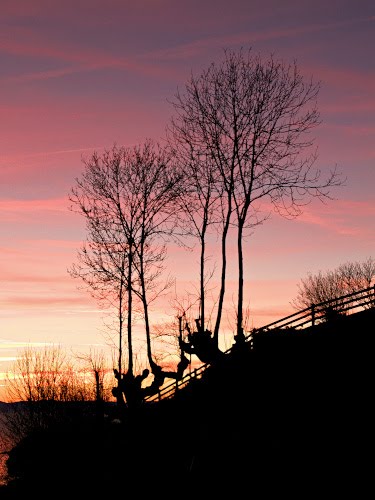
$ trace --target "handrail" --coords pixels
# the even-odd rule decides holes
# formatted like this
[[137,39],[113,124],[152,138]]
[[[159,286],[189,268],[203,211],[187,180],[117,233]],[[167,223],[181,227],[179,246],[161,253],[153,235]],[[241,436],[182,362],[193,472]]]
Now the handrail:
[[[276,321],[270,323],[258,329],[254,329],[245,336],[245,341],[247,342],[253,339],[254,334],[260,334],[270,330],[294,328],[304,329],[310,326],[314,326],[327,319],[327,312],[330,310],[336,313],[341,314],[357,308],[362,308],[375,307],[375,284],[367,288],[338,297],[324,301],[318,304],[313,304],[309,307]],[[203,373],[210,365],[210,363],[205,363],[198,368],[187,374],[181,379],[165,385],[161,387],[157,394],[151,395],[144,398],[144,402],[152,402],[172,398],[176,393],[180,389],[187,386],[192,380],[201,378]],[[232,347],[223,352],[227,355],[232,351]]]
[[195,369],[190,373],[186,374],[182,379],[170,383],[161,387],[158,393],[145,397],[144,400],[146,402],[152,402],[156,400],[167,399],[173,397],[177,391],[188,385],[192,380],[196,380],[201,378],[203,373],[209,365],[209,363],[206,363]]
[[[291,327],[296,328],[308,325],[312,326],[326,319],[327,311],[331,310],[336,313],[342,313],[355,308],[368,306],[373,307],[375,304],[375,284],[373,286],[363,289],[338,297],[324,301],[318,304],[314,304],[302,310],[287,316],[279,320],[275,321],[255,330],[257,332],[262,332],[270,330],[268,329]],[[373,292],[371,296],[370,292]]]

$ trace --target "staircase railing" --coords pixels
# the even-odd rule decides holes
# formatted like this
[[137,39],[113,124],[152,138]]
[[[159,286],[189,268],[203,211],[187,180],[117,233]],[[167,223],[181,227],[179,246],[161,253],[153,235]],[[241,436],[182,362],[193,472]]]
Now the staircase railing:
[[[245,336],[245,341],[247,342],[253,339],[254,334],[260,334],[275,329],[284,329],[288,328],[303,329],[313,326],[325,321],[329,321],[332,317],[345,314],[350,311],[352,313],[359,310],[375,307],[375,284],[373,286],[322,302],[318,304],[313,304],[309,307],[276,321],[270,323],[260,328],[254,329]],[[165,385],[161,387],[157,394],[149,396],[144,399],[145,402],[152,402],[173,397],[177,391],[187,386],[190,382],[201,378],[204,372],[210,365],[210,363],[206,363],[197,368],[180,379]],[[225,351],[225,354],[230,354],[232,347]]]
[[314,304],[302,310],[274,322],[268,324],[260,328],[256,329],[257,332],[270,330],[276,328],[305,328],[310,326],[314,326],[320,322],[329,320],[332,315],[344,314],[355,309],[365,309],[371,307],[375,307],[375,285],[370,287],[328,300],[322,302],[318,304]]

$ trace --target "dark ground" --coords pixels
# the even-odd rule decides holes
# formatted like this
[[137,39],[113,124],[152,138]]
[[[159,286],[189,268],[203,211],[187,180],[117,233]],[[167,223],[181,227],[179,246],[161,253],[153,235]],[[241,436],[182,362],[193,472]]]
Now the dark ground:
[[[221,364],[207,369],[202,379],[193,382],[173,399],[144,405],[140,410],[116,416],[116,406],[106,406],[107,418],[98,420],[78,410],[70,424],[30,437],[12,451],[8,464],[10,473],[19,478],[6,487],[0,488],[0,500],[33,498],[96,499],[115,497],[142,499],[151,495],[166,498],[210,498],[217,496],[234,499],[311,498],[370,498],[374,496],[372,456],[374,441],[374,375],[373,348],[375,309],[334,320],[305,331],[270,332],[255,337],[253,351],[247,345],[232,354]],[[122,423],[113,423],[113,417],[121,417]]]

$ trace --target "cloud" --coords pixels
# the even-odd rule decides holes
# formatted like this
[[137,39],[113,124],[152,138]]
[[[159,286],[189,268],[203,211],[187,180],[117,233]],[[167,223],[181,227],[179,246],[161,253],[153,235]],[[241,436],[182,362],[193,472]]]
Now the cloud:
[[[98,151],[100,150],[104,150],[106,146],[98,146],[82,147],[73,149],[53,150],[49,151],[37,152],[25,155],[26,154],[18,155],[11,155],[12,160],[17,158],[21,159],[26,158],[32,158],[56,156],[71,154],[90,152]],[[7,160],[7,157],[2,157],[3,159]]]
[[[356,91],[355,99],[358,99],[358,94],[365,92],[369,96],[373,98],[373,93],[375,73],[365,72],[347,68],[344,69],[340,68],[335,68],[317,64],[309,67],[311,72],[314,74],[318,74],[324,85],[331,84],[336,87],[338,84],[341,90],[349,87],[355,89]],[[359,103],[363,103],[363,100],[359,99]],[[354,103],[349,101],[349,105]]]
[[[344,114],[353,115],[353,113],[367,113],[375,111],[375,100],[370,98],[366,94],[362,94],[359,96],[353,97],[352,99],[348,99],[348,98],[340,100],[324,99],[321,106],[322,112],[325,114],[329,113],[334,114]],[[340,126],[339,124],[335,124],[336,127]],[[346,127],[349,125],[341,125]],[[365,77],[366,81],[369,80]],[[373,131],[371,128],[371,134]],[[356,129],[359,127],[355,127]]]
[[16,349],[29,346],[31,345],[36,347],[43,346],[47,343],[43,342],[39,342],[21,341],[16,341],[5,338],[0,338],[0,348],[1,350],[8,349]]
[[323,31],[331,31],[337,28],[347,27],[353,25],[370,22],[373,18],[367,18],[363,17],[339,22],[314,24],[291,27],[284,29],[273,29],[258,31],[245,32],[216,37],[209,37],[184,44],[178,45],[171,49],[165,49],[157,50],[152,52],[153,57],[157,57],[165,59],[179,60],[193,57],[202,52],[202,50],[213,48],[237,45],[250,45],[256,42],[287,38],[295,38],[303,34],[315,33]]
[[3,269],[1,273],[1,282],[4,283],[8,282],[9,283],[38,283],[42,284],[53,283],[58,283],[60,286],[65,283],[71,283],[73,279],[69,276],[65,275],[54,275],[28,274],[22,274],[18,272],[14,271],[10,272],[5,269]]
[[9,296],[5,298],[0,299],[1,304],[5,307],[14,306],[30,307],[49,306],[77,306],[82,305],[86,307],[89,303],[89,299],[84,297],[85,296],[80,297],[66,296],[60,296],[57,294],[54,296],[49,295],[43,296],[35,296],[35,294],[32,296],[23,296],[19,295],[13,296]]
[[374,234],[374,231],[367,225],[361,225],[363,218],[371,217],[375,217],[375,204],[371,201],[337,200],[332,204],[328,204],[323,206],[315,205],[313,211],[307,208],[296,220],[301,223],[305,223],[322,227],[330,230],[342,235],[350,235],[354,236],[370,234]]
[[57,78],[76,73],[109,69],[119,69],[165,79],[177,74],[174,69],[162,68],[154,62],[152,53],[146,55],[146,58],[141,56],[116,56],[107,51],[96,49],[90,49],[71,43],[54,41],[49,37],[48,39],[41,34],[24,28],[14,28],[8,31],[2,30],[0,51],[9,55],[26,57],[38,60],[45,65],[47,60],[50,67],[51,63],[55,66],[68,62],[68,66],[50,68],[26,73],[9,75],[1,78],[2,83],[9,83]]
[[11,212],[25,213],[47,211],[59,212],[63,211],[64,212],[68,210],[68,197],[58,197],[60,198],[22,200],[8,199],[4,199],[0,200],[0,213]]
[[[66,226],[74,215],[69,209],[69,202],[67,197],[60,197],[58,198],[34,199],[29,200],[21,199],[6,199],[0,200],[0,221],[5,229],[5,224],[9,225],[14,228],[19,224],[24,223],[29,224],[29,228],[33,225],[37,225],[42,229],[51,225],[55,228]],[[12,240],[16,239],[21,239],[28,244],[40,244],[50,240],[44,240],[38,239],[26,241],[30,232],[15,232],[8,230],[12,236]],[[55,236],[51,233],[51,239]],[[4,238],[6,233],[4,232]]]
[[[372,18],[358,18],[339,22],[304,25],[298,25],[284,29],[279,29],[245,32],[216,37],[208,37],[199,39],[167,49],[160,49],[145,51],[134,56],[118,56],[101,49],[89,49],[72,42],[53,41],[50,36],[48,40],[42,33],[25,28],[14,28],[2,31],[2,37],[0,50],[4,53],[14,55],[49,61],[49,65],[54,64],[68,63],[68,66],[48,68],[42,70],[8,76],[2,79],[4,82],[27,81],[57,78],[76,73],[113,68],[165,79],[178,76],[178,71],[169,66],[160,68],[160,61],[190,59],[209,49],[237,45],[250,45],[256,42],[298,37],[305,34],[311,34],[371,22]],[[329,78],[329,70],[325,68],[325,78]]]

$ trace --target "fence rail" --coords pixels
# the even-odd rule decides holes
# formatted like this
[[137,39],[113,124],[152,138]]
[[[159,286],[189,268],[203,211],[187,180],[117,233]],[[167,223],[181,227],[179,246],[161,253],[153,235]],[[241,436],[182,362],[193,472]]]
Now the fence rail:
[[[370,308],[375,306],[375,284],[373,286],[348,294],[316,304],[313,304],[309,307],[259,328],[254,329],[245,336],[245,342],[252,341],[254,334],[258,335],[271,330],[292,328],[297,329],[304,329],[329,320],[333,317],[346,314],[351,310],[351,313]],[[147,403],[172,398],[177,391],[187,386],[193,380],[200,379],[205,371],[210,365],[210,363],[206,363],[184,376],[182,379],[172,382],[161,387],[158,393],[143,399]],[[225,351],[225,354],[230,354],[232,347]]]
[[255,330],[258,332],[265,331],[276,328],[304,328],[315,325],[330,318],[330,314],[343,314],[354,309],[364,309],[375,306],[375,285],[370,287],[348,294],[316,304],[313,304],[309,307],[274,322],[268,324]]

